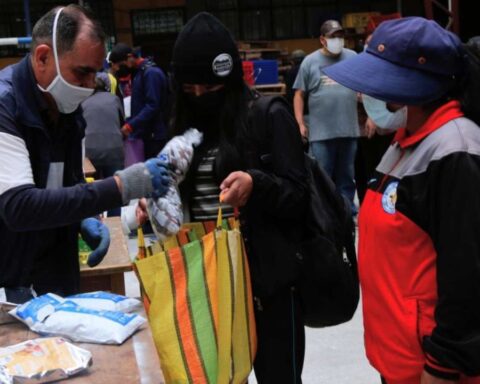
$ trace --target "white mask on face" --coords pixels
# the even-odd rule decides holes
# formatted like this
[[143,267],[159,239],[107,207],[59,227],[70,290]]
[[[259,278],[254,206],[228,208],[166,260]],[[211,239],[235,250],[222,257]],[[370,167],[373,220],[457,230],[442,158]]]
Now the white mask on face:
[[344,38],[340,38],[336,37],[338,38],[326,38],[327,46],[327,50],[331,53],[337,55],[341,53],[344,46]]
[[363,93],[362,98],[364,107],[367,114],[370,117],[377,127],[390,130],[396,130],[405,127],[407,123],[407,112],[408,110],[406,106],[399,109],[394,112],[391,112],[388,110],[385,102],[374,98],[364,94]]
[[54,20],[52,42],[57,75],[46,89],[38,85],[38,86],[41,91],[49,93],[55,100],[59,112],[67,114],[75,111],[81,103],[93,93],[93,89],[81,87],[70,84],[61,76],[58,58],[56,41],[57,25],[60,13],[63,9],[62,7],[57,13]]

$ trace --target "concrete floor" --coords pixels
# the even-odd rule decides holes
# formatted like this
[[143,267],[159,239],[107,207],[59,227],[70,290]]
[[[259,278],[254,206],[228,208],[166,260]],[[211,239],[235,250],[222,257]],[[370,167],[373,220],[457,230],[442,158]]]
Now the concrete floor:
[[[304,384],[380,384],[380,379],[378,374],[369,364],[365,356],[363,337],[361,303],[353,319],[349,322],[338,326],[320,329],[306,328],[306,350],[304,367],[302,377]],[[138,297],[140,293],[137,278],[133,272],[125,273],[126,292],[128,296]],[[136,253],[136,239],[129,239],[128,243],[130,253],[133,259]],[[253,372],[249,380],[249,384],[257,384]]]

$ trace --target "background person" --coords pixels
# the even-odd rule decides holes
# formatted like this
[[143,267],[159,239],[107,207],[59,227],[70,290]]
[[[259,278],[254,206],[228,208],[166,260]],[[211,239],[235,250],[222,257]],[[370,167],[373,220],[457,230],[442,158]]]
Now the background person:
[[439,26],[436,22],[418,16],[382,22],[374,33],[366,51],[349,60],[326,69],[327,75],[351,89],[384,101],[392,112],[407,107],[407,126],[400,129],[379,165],[365,197],[359,216],[359,270],[362,289],[366,352],[370,361],[388,384],[415,384],[480,383],[480,239],[478,235],[480,216],[480,122],[471,112],[478,111],[478,99],[470,96],[478,93],[479,62],[474,60],[470,52],[465,50],[457,36]]
[[[337,20],[326,20],[320,28],[320,40],[321,48],[307,56],[302,63],[293,87],[295,89],[294,104],[295,116],[300,128],[301,135],[310,143],[310,152],[334,181],[338,189],[351,203],[352,212],[355,216],[357,211],[354,202],[355,189],[354,172],[354,166],[359,130],[357,111],[357,94],[334,81],[326,75],[324,69],[331,65],[357,55],[354,51],[344,47],[344,29]],[[304,120],[304,105],[308,97],[308,128]]]
[[117,77],[131,76],[131,109],[130,114],[126,113],[127,119],[121,130],[125,137],[143,139],[145,158],[154,157],[159,153],[167,141],[168,131],[168,108],[169,86],[167,77],[161,69],[151,60],[134,53],[130,47],[122,43],[118,43],[111,51],[109,58],[114,65],[111,70],[116,71]]
[[120,100],[117,96],[110,93],[110,85],[108,75],[103,72],[98,72],[96,79],[96,85],[95,92],[82,103],[83,116],[86,122],[85,135],[85,147],[86,155],[92,162],[96,170],[98,178],[105,178],[113,175],[117,171],[123,169],[124,158],[123,149],[123,143],[121,130],[124,120],[122,104]]
[[[82,103],[82,115],[86,122],[85,133],[85,153],[92,163],[95,168],[95,178],[100,179],[113,176],[115,172],[124,168],[124,155],[123,138],[121,130],[124,121],[123,108],[121,101],[118,97],[110,92],[111,87],[109,75],[103,71],[96,74],[96,83],[95,92]],[[120,208],[116,208],[108,211],[108,216],[120,216]]]

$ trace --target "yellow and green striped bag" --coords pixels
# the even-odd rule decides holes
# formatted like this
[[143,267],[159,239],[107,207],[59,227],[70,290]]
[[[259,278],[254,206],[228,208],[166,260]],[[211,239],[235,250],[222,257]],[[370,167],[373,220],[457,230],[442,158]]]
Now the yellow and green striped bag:
[[139,247],[139,257],[135,262],[135,268],[141,284],[142,293],[154,339],[160,358],[162,369],[167,383],[184,384],[209,384],[246,383],[251,370],[256,350],[255,324],[249,270],[243,242],[237,220],[222,220],[220,210],[217,222],[185,224],[177,235],[149,249]]

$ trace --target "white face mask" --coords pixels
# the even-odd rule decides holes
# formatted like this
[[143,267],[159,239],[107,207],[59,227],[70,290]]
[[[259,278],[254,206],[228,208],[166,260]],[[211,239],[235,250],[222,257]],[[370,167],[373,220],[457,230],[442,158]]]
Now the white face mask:
[[331,53],[337,55],[341,53],[344,46],[344,38],[340,38],[336,37],[338,38],[326,38],[327,46],[327,50]]
[[63,8],[61,8],[57,13],[54,20],[52,42],[57,75],[47,88],[45,89],[38,85],[38,86],[41,91],[49,93],[55,100],[59,112],[67,114],[75,111],[81,103],[93,93],[93,89],[76,86],[68,83],[61,75],[58,58],[57,50],[56,37],[57,25],[59,16]]
[[399,109],[394,112],[391,112],[388,110],[385,102],[374,98],[364,94],[363,93],[362,98],[364,107],[367,114],[370,117],[377,127],[390,130],[396,130],[405,127],[407,123],[407,112],[408,110],[406,106]]

